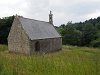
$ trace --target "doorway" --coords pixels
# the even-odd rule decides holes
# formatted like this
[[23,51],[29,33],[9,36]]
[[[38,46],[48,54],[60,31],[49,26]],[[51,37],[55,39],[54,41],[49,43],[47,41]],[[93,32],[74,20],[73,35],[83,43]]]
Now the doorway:
[[40,44],[38,40],[35,44],[35,51],[38,51],[36,52],[40,51]]

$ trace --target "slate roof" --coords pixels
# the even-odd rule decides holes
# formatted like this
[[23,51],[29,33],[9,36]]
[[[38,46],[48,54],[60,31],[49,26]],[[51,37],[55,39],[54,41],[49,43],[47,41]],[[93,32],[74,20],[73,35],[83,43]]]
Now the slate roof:
[[61,37],[59,33],[57,32],[53,25],[48,22],[40,21],[32,19],[25,18],[23,17],[19,17],[19,21],[21,22],[23,28],[31,40],[40,39],[52,38]]

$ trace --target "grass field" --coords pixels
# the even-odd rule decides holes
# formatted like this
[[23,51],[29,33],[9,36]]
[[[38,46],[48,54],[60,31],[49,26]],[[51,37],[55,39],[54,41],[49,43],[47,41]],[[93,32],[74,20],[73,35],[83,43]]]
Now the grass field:
[[63,46],[62,51],[57,52],[53,53],[45,54],[34,54],[31,56],[27,56],[19,54],[8,53],[8,51],[7,46],[3,45],[0,45],[0,75],[100,75],[100,49],[96,48],[81,47],[73,46]]

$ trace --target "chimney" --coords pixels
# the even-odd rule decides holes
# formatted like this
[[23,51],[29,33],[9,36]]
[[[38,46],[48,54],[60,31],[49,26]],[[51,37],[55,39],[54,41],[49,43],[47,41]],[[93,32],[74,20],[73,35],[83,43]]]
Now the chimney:
[[53,15],[51,11],[50,10],[49,19],[49,23],[53,25]]

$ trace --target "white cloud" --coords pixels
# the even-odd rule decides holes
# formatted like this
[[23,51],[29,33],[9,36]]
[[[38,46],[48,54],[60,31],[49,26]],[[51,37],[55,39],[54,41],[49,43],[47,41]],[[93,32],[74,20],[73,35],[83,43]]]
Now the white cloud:
[[88,18],[92,18],[93,17],[94,18],[100,16],[100,10],[96,10],[96,11],[92,13],[87,15]]
[[19,0],[0,0],[0,4],[8,4],[6,5],[11,4],[15,4],[21,1]]
[[6,16],[18,14],[18,15],[22,15],[22,16],[31,18],[45,21],[48,21],[48,15],[50,10],[52,10],[54,15],[54,23],[55,25],[59,25],[65,23],[67,23],[69,21],[77,22],[87,20],[85,19],[94,18],[100,16],[100,0],[0,0],[0,8],[1,12],[0,13],[0,17],[4,17]]

